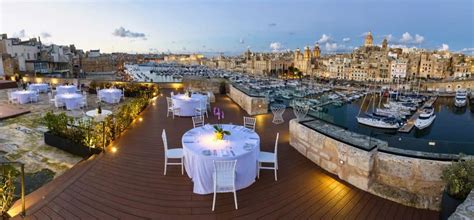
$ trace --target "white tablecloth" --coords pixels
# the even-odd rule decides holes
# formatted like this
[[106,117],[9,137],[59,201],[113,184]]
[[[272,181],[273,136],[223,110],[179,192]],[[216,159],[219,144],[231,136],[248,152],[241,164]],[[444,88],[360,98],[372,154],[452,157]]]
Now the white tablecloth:
[[101,100],[108,103],[119,103],[122,95],[122,90],[118,89],[101,89],[103,90],[99,90],[98,95]]
[[[215,140],[214,133],[214,128],[210,125],[205,126],[192,129],[185,133],[182,139],[182,143],[185,160],[184,161],[185,168],[188,175],[192,180],[194,184],[193,192],[199,194],[208,194],[213,193],[213,180],[212,175],[214,171],[213,160],[237,160],[236,169],[236,190],[245,188],[251,185],[255,180],[257,172],[257,160],[260,149],[260,139],[257,133],[242,126],[234,125],[223,125],[224,130],[230,131],[232,135],[225,136],[224,140],[220,141]],[[207,153],[211,155],[205,155]]]
[[189,97],[184,94],[179,94],[172,96],[173,107],[178,108],[180,108],[180,112],[179,116],[194,116],[195,114],[195,109],[200,107],[205,108],[207,105],[207,96],[199,94],[194,94],[193,93],[191,97]]
[[102,109],[102,113],[100,114],[98,114],[97,109],[92,110],[88,111],[86,113],[87,117],[88,116],[95,119],[97,121],[103,121],[107,116],[112,114],[112,111],[108,110]]
[[29,103],[31,101],[31,97],[35,95],[35,92],[31,91],[14,91],[16,92],[12,92],[11,95],[12,97],[18,99],[18,102],[21,104]]
[[30,84],[28,88],[30,90],[34,91],[38,90],[40,92],[47,92],[49,87],[49,85],[44,83],[37,83],[35,84]]
[[83,96],[81,94],[73,93],[68,93],[64,94],[59,94],[54,97],[57,99],[59,100],[57,101],[64,103],[66,107],[66,109],[70,110],[75,109],[79,109],[81,106]]
[[63,85],[65,86],[60,86],[56,87],[56,90],[57,94],[75,93],[76,93],[77,89],[78,88],[74,85]]

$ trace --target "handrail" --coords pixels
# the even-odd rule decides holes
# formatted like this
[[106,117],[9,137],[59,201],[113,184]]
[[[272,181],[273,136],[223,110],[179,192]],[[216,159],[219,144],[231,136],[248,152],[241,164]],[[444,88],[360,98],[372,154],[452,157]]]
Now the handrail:
[[26,216],[26,212],[25,197],[25,174],[24,170],[25,164],[15,161],[9,161],[5,162],[0,162],[0,166],[2,166],[2,169],[6,169],[3,167],[6,165],[20,165],[21,174],[20,179],[21,177],[21,201],[22,207],[21,216]]

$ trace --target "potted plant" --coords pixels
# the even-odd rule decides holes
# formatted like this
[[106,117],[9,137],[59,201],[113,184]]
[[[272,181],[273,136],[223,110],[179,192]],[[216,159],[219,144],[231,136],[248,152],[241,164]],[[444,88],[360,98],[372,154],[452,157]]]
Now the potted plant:
[[224,130],[223,129],[221,125],[215,125],[213,126],[215,131],[214,131],[216,139],[217,140],[222,140],[224,139],[224,135],[231,135],[230,131]]
[[445,168],[442,173],[442,178],[446,185],[445,192],[444,190],[441,206],[441,219],[447,219],[466,198],[470,192],[474,187],[474,159],[461,159],[457,162],[454,162],[450,165]]

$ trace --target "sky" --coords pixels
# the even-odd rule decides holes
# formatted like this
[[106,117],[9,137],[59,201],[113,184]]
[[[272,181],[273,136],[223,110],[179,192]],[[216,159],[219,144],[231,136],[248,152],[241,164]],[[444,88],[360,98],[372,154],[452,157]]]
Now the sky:
[[185,53],[200,52],[234,54],[240,53],[249,48],[253,51],[281,51],[314,46],[317,42],[325,53],[349,51],[358,46],[362,45],[365,33],[369,31],[373,32],[375,44],[381,44],[382,38],[387,38],[391,46],[431,48],[474,54],[474,0],[316,0],[310,1],[292,0],[233,0],[148,0],[127,1],[123,0],[28,0],[0,0],[0,33],[7,33],[9,37],[19,37],[25,39],[29,37],[41,37],[42,42],[66,45],[71,44],[84,50],[99,49],[103,52],[156,53],[166,52]]

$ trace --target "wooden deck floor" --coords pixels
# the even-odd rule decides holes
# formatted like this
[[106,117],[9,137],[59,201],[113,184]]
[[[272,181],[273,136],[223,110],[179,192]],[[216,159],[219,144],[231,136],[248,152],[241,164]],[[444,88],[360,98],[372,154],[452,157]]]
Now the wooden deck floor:
[[0,104],[0,120],[6,119],[29,113],[30,111],[24,108],[19,105],[14,105]]
[[[190,118],[178,118],[174,119],[166,117],[166,99],[162,97],[142,113],[144,121],[135,123],[114,145],[119,150],[115,153],[109,152],[94,159],[79,164],[29,197],[27,201],[27,219],[208,219],[254,219],[258,218],[267,219],[283,218],[288,219],[402,219],[438,219],[438,212],[407,207],[378,197],[358,189],[327,173],[293,149],[288,142],[288,119],[293,117],[293,113],[287,110],[285,114],[286,123],[277,126],[271,123],[271,115],[261,115],[257,117],[257,131],[261,137],[261,150],[272,151],[276,132],[280,132],[281,138],[279,145],[279,178],[275,183],[272,171],[262,171],[261,176],[253,185],[237,192],[239,210],[234,210],[233,198],[231,194],[219,194],[215,213],[211,211],[212,195],[201,195],[193,194],[191,180],[186,175],[181,175],[179,167],[169,166],[167,177],[163,175],[163,148],[160,136],[162,129],[166,129],[170,146],[180,146],[182,134],[193,126]],[[247,115],[228,98],[218,96],[216,105],[224,109],[226,114],[225,123],[242,124],[242,116]],[[210,117],[209,122],[216,122],[215,117]]]

